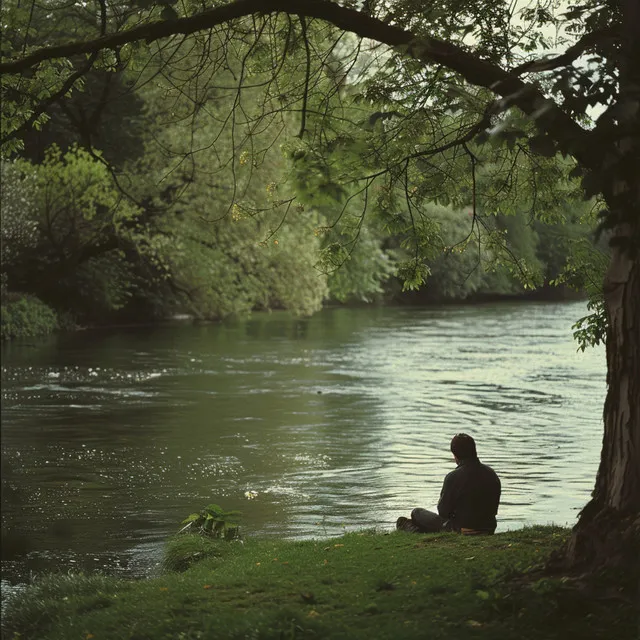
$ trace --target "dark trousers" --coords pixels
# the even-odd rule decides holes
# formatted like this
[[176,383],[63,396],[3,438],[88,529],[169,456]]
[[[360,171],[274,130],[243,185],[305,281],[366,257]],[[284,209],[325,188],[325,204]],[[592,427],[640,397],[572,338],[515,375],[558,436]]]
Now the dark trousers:
[[417,508],[412,511],[410,519],[404,518],[400,518],[396,528],[413,532],[426,533],[433,533],[443,531],[456,531],[464,535],[493,535],[495,529],[476,529],[460,527],[460,529],[452,525],[451,521],[447,521],[437,514],[428,510],[421,508]]
[[436,513],[422,508],[415,508],[411,513],[411,521],[418,527],[421,532],[428,533],[433,533],[445,530],[449,530],[447,526],[447,521]]

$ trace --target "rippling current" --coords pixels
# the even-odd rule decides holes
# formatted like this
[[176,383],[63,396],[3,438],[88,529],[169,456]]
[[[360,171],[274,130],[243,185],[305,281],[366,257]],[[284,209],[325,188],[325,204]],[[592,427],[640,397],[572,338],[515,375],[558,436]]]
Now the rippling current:
[[74,568],[140,575],[156,567],[164,540],[188,514],[211,502],[242,511],[241,528],[245,535],[326,536],[361,527],[392,528],[396,518],[416,506],[435,507],[444,475],[454,467],[448,448],[451,436],[462,430],[476,437],[480,459],[494,467],[502,479],[503,493],[499,515],[499,531],[532,523],[572,524],[592,490],[600,452],[606,374],[603,349],[576,352],[570,325],[585,313],[584,304],[508,304],[436,308],[328,309],[304,321],[282,313],[260,314],[245,322],[205,326],[179,325],[76,333],[41,342],[9,344],[2,351],[2,579],[21,582],[31,572]]

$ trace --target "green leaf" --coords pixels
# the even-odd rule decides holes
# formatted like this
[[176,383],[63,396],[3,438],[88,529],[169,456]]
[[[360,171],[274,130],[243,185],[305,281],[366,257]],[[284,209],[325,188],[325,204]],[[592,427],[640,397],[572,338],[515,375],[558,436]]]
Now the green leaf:
[[585,194],[585,199],[588,199],[602,192],[603,182],[601,176],[597,172],[591,171],[582,177],[582,184]]
[[191,514],[185,519],[181,522],[181,524],[185,524],[196,521],[200,518],[200,514],[196,513],[192,513],[194,514]]
[[437,203],[441,205],[442,206],[448,206],[450,203],[450,199],[447,193],[442,193],[437,196]]
[[529,146],[532,152],[545,157],[553,157],[556,152],[555,142],[547,135],[540,135],[534,137],[529,140]]
[[571,170],[568,175],[571,178],[575,178],[582,177],[585,173],[585,169],[582,167],[578,165]]
[[164,20],[174,20],[178,19],[178,14],[174,8],[168,5],[163,8],[160,17]]

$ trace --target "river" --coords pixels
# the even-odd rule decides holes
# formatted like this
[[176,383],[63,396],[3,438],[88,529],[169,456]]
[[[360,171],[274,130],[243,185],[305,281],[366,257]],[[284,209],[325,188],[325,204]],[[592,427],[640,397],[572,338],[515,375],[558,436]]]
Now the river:
[[583,302],[404,308],[327,309],[309,319],[296,319],[285,313],[257,314],[247,321],[195,326],[188,324],[87,331],[2,346],[2,582],[24,582],[30,574],[51,570],[99,570],[122,575],[145,575],[156,567],[165,538],[178,530],[181,519],[211,502],[242,511],[241,530],[247,536],[324,537],[359,528],[392,529],[396,518],[416,506],[435,507],[444,475],[455,466],[448,448],[451,437],[462,430],[476,437],[480,459],[494,467],[502,479],[499,531],[536,523],[573,524],[593,487],[601,445],[606,373],[603,348],[577,352],[570,325],[586,313]]

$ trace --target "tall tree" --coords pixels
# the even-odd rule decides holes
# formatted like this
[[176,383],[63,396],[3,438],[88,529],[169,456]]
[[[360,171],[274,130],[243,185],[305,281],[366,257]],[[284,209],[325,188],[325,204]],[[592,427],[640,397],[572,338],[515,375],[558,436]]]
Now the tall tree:
[[[155,47],[153,54],[162,57],[168,43],[188,44],[190,33],[204,42],[224,41],[190,72],[195,82],[204,70],[227,67],[226,51],[240,43],[248,47],[236,77],[235,113],[242,109],[241,96],[257,68],[267,96],[257,113],[244,121],[258,123],[276,108],[292,115],[302,145],[290,151],[297,158],[320,146],[323,160],[317,164],[318,189],[341,195],[349,175],[335,159],[341,154],[363,168],[356,193],[392,203],[403,192],[415,237],[415,257],[404,275],[419,284],[430,227],[419,215],[420,200],[448,198],[467,189],[467,200],[476,209],[475,171],[484,145],[502,142],[515,152],[526,155],[533,185],[540,170],[534,157],[548,158],[558,153],[573,159],[586,196],[603,198],[602,225],[610,233],[611,257],[604,284],[608,324],[607,337],[608,390],[604,410],[604,434],[602,455],[592,500],[583,510],[564,556],[567,565],[592,569],[637,559],[640,530],[640,239],[640,75],[639,2],[635,0],[587,0],[575,5],[548,0],[514,13],[514,4],[492,0],[447,0],[436,5],[419,0],[378,1],[280,0],[241,0],[217,3],[206,9],[194,2],[118,6],[101,0],[96,6],[100,35],[94,38],[89,32],[74,41],[12,37],[9,58],[0,64],[6,100],[15,107],[5,125],[2,140],[16,148],[19,132],[36,123],[51,102],[70,92],[85,66],[111,51],[122,58],[133,58],[136,47]],[[356,146],[339,105],[349,84],[361,86],[362,120],[349,123],[377,134]],[[386,100],[386,108],[372,113],[366,105]],[[75,61],[61,76],[57,77],[63,59]],[[164,65],[180,65],[180,57],[164,57]],[[394,224],[394,206],[387,206],[389,225]],[[539,50],[554,46],[554,53],[540,57]],[[106,18],[110,15],[125,16],[117,22]],[[55,1],[46,9],[55,14]]]

